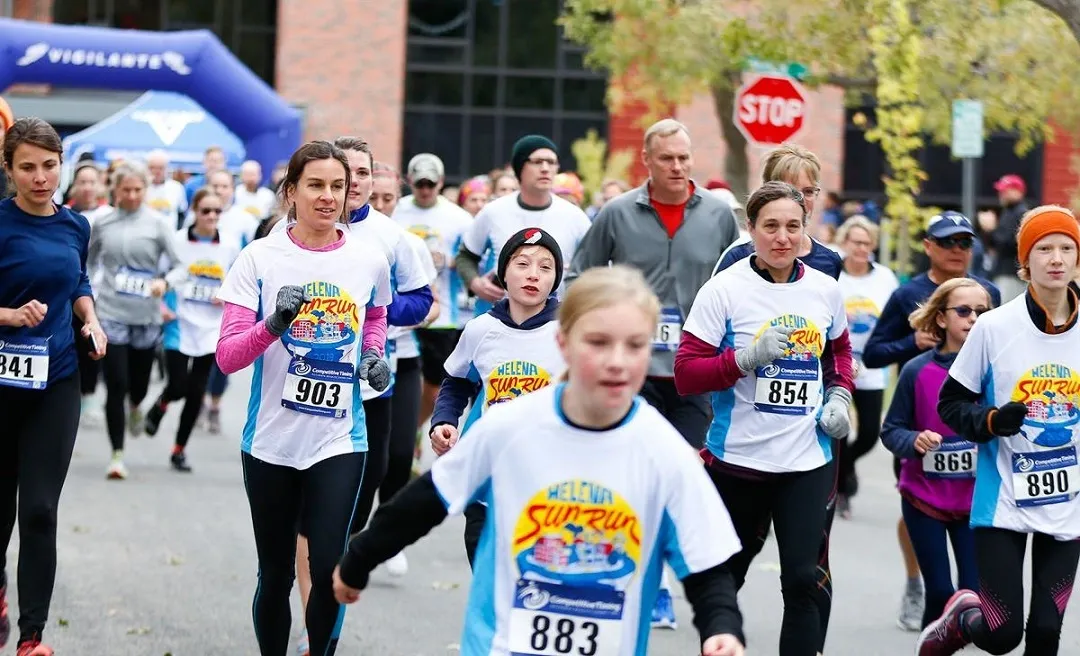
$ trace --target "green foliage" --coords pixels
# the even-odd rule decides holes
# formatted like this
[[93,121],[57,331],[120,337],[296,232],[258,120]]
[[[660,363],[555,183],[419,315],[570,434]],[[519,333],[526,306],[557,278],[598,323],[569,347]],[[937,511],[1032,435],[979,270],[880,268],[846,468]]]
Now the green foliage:
[[589,129],[585,138],[578,139],[572,144],[571,149],[577,163],[576,173],[581,180],[585,190],[585,201],[590,202],[594,193],[600,190],[603,181],[610,178],[628,180],[629,171],[635,154],[626,150],[618,151],[608,154],[606,141],[599,138],[597,130]]
[[[627,102],[641,102],[647,109],[644,121],[652,121],[701,92],[713,93],[739,85],[747,58],[800,62],[810,70],[805,82],[810,87],[833,82],[848,90],[848,100],[862,101],[865,93],[875,98],[878,108],[868,138],[879,141],[890,163],[887,213],[903,221],[903,234],[918,232],[926,213],[914,203],[925,174],[919,169],[917,153],[927,142],[946,146],[951,138],[951,104],[957,98],[981,99],[987,133],[1006,131],[1018,134],[1017,152],[1022,155],[1051,134],[1050,121],[1070,130],[1080,127],[1080,85],[1067,84],[1080,68],[1080,45],[1062,19],[1042,8],[1039,0],[805,0],[796,4],[786,0],[567,0],[561,23],[569,39],[588,46],[588,64],[608,70],[615,82],[609,89],[609,105],[616,111]],[[729,153],[727,166],[746,172],[745,160],[735,166]],[[719,120],[730,124],[732,116],[721,114]],[[904,250],[909,240],[898,240]]]

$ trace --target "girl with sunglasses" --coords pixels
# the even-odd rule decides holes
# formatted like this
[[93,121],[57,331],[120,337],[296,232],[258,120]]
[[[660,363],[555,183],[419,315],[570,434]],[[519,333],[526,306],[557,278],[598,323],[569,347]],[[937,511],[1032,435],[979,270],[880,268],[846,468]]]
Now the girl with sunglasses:
[[180,472],[190,472],[191,468],[186,459],[185,448],[201,410],[213,362],[222,319],[222,303],[217,297],[226,273],[240,253],[240,243],[217,229],[223,206],[223,200],[209,188],[203,188],[196,192],[192,200],[193,225],[178,231],[174,238],[174,246],[181,263],[187,269],[188,279],[166,295],[164,344],[168,384],[146,414],[144,429],[149,436],[155,435],[171,402],[185,400],[170,460],[172,468]]
[[990,306],[989,294],[978,282],[963,277],[944,282],[923,306],[911,314],[910,321],[913,328],[933,334],[939,345],[907,363],[902,370],[883,426],[882,441],[902,462],[899,484],[902,512],[924,580],[925,600],[922,621],[923,628],[941,614],[946,602],[955,591],[949,559],[948,542],[952,543],[961,587],[978,589],[972,533],[968,525],[974,484],[976,445],[948,428],[937,413],[938,395],[949,369],[979,315],[986,312]]
[[947,603],[941,617],[927,626],[915,647],[919,656],[951,655],[970,643],[992,654],[1012,653],[1025,637],[1023,563],[1031,534],[1031,593],[1024,654],[1050,656],[1058,654],[1061,628],[1080,557],[1080,465],[1076,456],[1080,439],[1080,358],[1076,277],[1080,247],[1080,227],[1069,209],[1045,205],[1026,213],[1021,222],[1017,238],[1021,279],[1029,283],[1025,293],[979,319],[956,358],[941,389],[938,409],[943,421],[959,435],[979,444],[971,519],[980,590],[960,589]]

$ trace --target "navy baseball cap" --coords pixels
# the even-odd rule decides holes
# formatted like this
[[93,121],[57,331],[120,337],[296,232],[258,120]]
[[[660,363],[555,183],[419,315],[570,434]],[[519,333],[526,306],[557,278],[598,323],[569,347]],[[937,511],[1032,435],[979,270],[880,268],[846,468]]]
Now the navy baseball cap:
[[928,237],[938,239],[942,239],[961,234],[975,236],[975,231],[969,219],[959,212],[953,211],[947,211],[933,217],[929,220],[926,232]]

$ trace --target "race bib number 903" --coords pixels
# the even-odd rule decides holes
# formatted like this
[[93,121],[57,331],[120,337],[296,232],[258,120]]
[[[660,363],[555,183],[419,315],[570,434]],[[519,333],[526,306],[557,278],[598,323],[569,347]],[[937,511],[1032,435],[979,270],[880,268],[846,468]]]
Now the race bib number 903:
[[338,362],[313,360],[309,361],[295,356],[290,363],[284,384],[281,403],[284,407],[301,413],[334,418],[344,418],[349,416],[353,398],[354,372],[351,364]]
[[519,580],[516,585],[514,603],[510,613],[509,644],[511,656],[617,656],[621,653],[621,621],[625,597],[624,593],[605,587],[581,587],[526,580]]

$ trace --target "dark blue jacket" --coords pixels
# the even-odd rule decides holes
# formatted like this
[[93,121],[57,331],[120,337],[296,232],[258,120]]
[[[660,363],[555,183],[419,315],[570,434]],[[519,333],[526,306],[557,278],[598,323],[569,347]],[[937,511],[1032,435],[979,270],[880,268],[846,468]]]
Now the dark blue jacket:
[[[797,258],[811,268],[826,274],[838,280],[843,267],[842,259],[838,253],[813,239],[810,253],[806,256]],[[723,256],[714,270],[714,275],[754,253],[754,247],[753,242],[747,242],[733,247]]]

